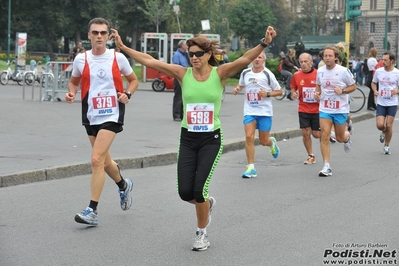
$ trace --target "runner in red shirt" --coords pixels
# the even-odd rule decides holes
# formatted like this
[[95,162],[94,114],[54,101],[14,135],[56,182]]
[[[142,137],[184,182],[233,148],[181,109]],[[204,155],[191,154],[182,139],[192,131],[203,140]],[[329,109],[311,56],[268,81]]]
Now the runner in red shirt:
[[301,70],[295,73],[292,78],[290,84],[292,99],[299,99],[298,111],[300,128],[302,129],[303,141],[306,150],[308,154],[308,158],[304,161],[304,165],[313,164],[317,161],[313,153],[311,134],[316,140],[320,138],[319,109],[319,103],[314,98],[314,94],[316,87],[316,82],[317,70],[313,68],[313,63],[312,56],[307,53],[302,53],[299,58]]

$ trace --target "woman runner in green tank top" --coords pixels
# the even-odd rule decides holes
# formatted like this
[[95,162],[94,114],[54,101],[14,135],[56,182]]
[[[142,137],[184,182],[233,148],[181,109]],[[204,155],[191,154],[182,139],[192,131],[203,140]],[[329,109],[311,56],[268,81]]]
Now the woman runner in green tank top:
[[247,51],[244,55],[233,62],[227,63],[217,67],[218,63],[214,56],[218,45],[218,41],[211,41],[200,35],[187,40],[190,62],[190,67],[186,68],[179,65],[169,64],[155,59],[150,55],[132,49],[124,45],[116,29],[111,29],[112,33],[109,39],[115,39],[116,45],[125,53],[136,61],[146,66],[173,77],[181,84],[182,90],[184,115],[182,121],[177,166],[177,189],[182,200],[194,204],[197,218],[196,234],[192,250],[197,251],[204,251],[211,245],[208,240],[207,229],[211,221],[211,212],[216,202],[215,198],[209,196],[209,184],[223,149],[223,135],[219,117],[223,88],[227,79],[231,77],[251,63],[267,46],[276,35],[274,28],[269,26],[265,33],[265,38],[261,39],[258,45]]

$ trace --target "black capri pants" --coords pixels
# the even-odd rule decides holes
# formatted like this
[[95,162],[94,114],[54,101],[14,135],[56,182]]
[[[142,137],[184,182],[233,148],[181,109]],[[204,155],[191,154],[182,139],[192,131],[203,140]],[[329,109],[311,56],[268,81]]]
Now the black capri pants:
[[205,202],[209,197],[209,184],[214,172],[215,168],[218,163],[223,150],[223,134],[220,128],[212,132],[190,132],[186,129],[182,127],[181,131],[177,165],[177,187],[180,198],[185,201]]

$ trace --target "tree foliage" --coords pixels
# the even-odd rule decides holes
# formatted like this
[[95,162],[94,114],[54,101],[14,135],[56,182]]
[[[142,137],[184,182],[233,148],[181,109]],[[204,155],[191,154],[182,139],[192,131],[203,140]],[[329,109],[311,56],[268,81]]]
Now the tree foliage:
[[258,0],[252,1],[243,1],[231,8],[228,14],[229,23],[230,27],[238,37],[245,38],[249,41],[250,47],[259,42],[259,39],[263,37],[267,26],[275,26],[277,21],[269,7],[265,5],[262,1]]
[[[61,39],[65,39],[64,53],[68,53],[73,43],[82,40],[87,40],[87,24],[92,18],[103,17],[111,22],[111,26],[117,28],[125,43],[133,48],[140,49],[140,35],[144,32],[152,32],[156,31],[169,33],[178,32],[178,27],[176,17],[168,0],[63,0],[11,0],[11,46],[13,51],[16,32],[28,32],[28,51],[45,51],[54,57]],[[222,40],[228,41],[233,35],[248,39],[251,46],[256,44],[263,35],[267,25],[275,26],[278,34],[270,48],[274,53],[278,53],[293,33],[301,29],[294,24],[296,15],[289,12],[285,1],[256,0],[252,1],[244,0],[181,0],[179,4],[180,10],[178,16],[182,33],[202,33],[202,20],[209,19],[211,28],[207,33],[220,33]],[[0,12],[4,15],[0,17],[0,46],[4,51],[7,47],[7,33],[8,5],[7,0],[0,0]],[[307,9],[307,5],[313,0],[303,0],[306,2],[303,8]],[[308,29],[310,24],[301,22],[301,25]],[[295,31],[290,31],[291,27],[296,27]]]
[[171,13],[171,7],[166,1],[162,0],[144,0],[145,8],[139,7],[141,6],[138,7],[156,27],[156,32],[159,32],[159,25],[169,17],[170,17]]

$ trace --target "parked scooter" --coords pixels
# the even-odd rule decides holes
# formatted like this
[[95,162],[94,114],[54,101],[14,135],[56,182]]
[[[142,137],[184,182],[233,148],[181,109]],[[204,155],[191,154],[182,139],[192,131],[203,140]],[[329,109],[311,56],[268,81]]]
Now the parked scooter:
[[156,77],[152,83],[152,89],[157,92],[160,92],[165,90],[166,89],[170,90],[174,90],[174,78],[166,75],[166,74],[159,72],[158,72]]

